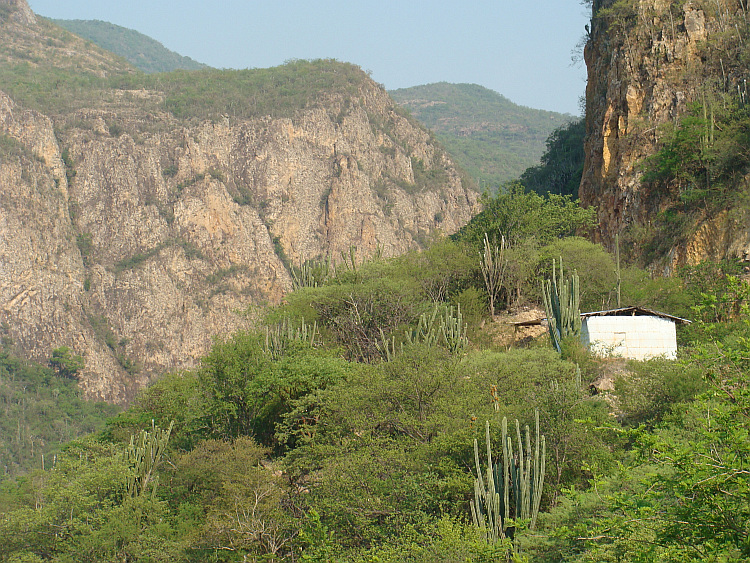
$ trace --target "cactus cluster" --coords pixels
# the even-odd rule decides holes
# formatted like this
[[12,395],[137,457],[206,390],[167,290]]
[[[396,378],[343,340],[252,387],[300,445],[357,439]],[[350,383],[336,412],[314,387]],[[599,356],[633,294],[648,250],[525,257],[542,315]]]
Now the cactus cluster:
[[311,326],[301,319],[299,325],[295,325],[286,316],[281,322],[271,327],[266,327],[263,349],[264,353],[274,359],[279,359],[284,353],[289,343],[294,341],[307,343],[311,347],[315,347],[319,333],[316,321]]
[[443,343],[452,354],[460,353],[468,347],[467,326],[464,322],[459,303],[456,308],[455,315],[453,306],[447,307],[441,318],[440,330]]
[[480,255],[480,266],[487,291],[491,317],[495,315],[495,301],[502,286],[505,275],[507,264],[505,258],[506,242],[505,238],[501,234],[500,246],[490,243],[487,233],[485,232],[483,242],[483,251]]
[[532,449],[530,430],[526,425],[523,439],[518,419],[516,422],[516,449],[514,453],[512,437],[508,435],[507,418],[502,419],[502,462],[493,463],[489,421],[486,425],[487,466],[483,472],[480,462],[478,442],[474,441],[475,460],[477,475],[475,482],[474,499],[471,505],[472,518],[475,525],[485,532],[487,540],[492,542],[512,536],[519,521],[528,522],[529,529],[534,529],[539,511],[545,472],[546,447],[544,435],[540,435],[538,410],[535,414],[535,441]]
[[330,259],[324,259],[322,260],[311,260],[301,261],[299,267],[292,267],[291,271],[293,286],[293,290],[310,287],[318,287],[323,285],[333,277],[335,276],[335,269]]
[[[448,351],[454,354],[462,352],[468,346],[467,327],[463,320],[459,304],[457,307],[436,305],[431,314],[423,313],[420,317],[417,328],[405,331],[404,342],[399,346],[402,352],[404,345],[422,344],[431,347],[442,345],[446,347]],[[382,357],[387,361],[392,360],[397,351],[395,336],[388,339],[381,329],[381,341],[376,346]]]
[[562,341],[568,337],[579,337],[581,331],[580,296],[579,278],[575,270],[569,280],[564,279],[562,259],[560,257],[559,276],[559,281],[553,259],[553,266],[552,279],[545,280],[542,284],[542,290],[550,337],[554,347],[558,352],[562,352]]
[[[340,259],[335,264],[332,258],[300,260],[300,265],[291,267],[290,271],[294,290],[310,287],[317,287],[325,285],[335,279],[342,272],[352,272],[357,280],[358,269],[364,262],[357,263],[357,246],[351,245],[348,250],[340,252]],[[378,245],[369,260],[374,261],[381,259],[383,255],[383,245]]]
[[142,430],[136,440],[135,435],[131,435],[130,443],[125,453],[125,460],[130,466],[131,470],[127,479],[127,492],[130,497],[136,497],[150,489],[152,497],[154,495],[158,484],[158,477],[154,473],[167,446],[174,422],[171,422],[168,429],[161,429],[152,421],[151,431]]

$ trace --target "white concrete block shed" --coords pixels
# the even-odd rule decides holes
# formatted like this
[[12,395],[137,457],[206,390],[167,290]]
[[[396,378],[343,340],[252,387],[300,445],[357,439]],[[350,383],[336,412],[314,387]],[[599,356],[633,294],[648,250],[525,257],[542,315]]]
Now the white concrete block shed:
[[581,339],[593,353],[602,356],[617,356],[631,359],[642,360],[658,357],[675,359],[677,351],[676,330],[677,324],[689,324],[689,320],[639,307],[627,307],[612,310],[582,313]]

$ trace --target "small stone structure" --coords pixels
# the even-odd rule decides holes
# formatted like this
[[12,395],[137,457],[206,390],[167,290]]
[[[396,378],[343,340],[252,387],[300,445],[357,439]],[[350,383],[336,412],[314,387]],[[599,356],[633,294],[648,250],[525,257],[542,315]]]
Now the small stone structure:
[[676,325],[690,323],[690,321],[663,313],[638,307],[627,307],[612,310],[582,313],[581,339],[594,354],[602,356],[616,356],[631,359],[644,360],[656,357],[675,359],[677,350],[676,335]]

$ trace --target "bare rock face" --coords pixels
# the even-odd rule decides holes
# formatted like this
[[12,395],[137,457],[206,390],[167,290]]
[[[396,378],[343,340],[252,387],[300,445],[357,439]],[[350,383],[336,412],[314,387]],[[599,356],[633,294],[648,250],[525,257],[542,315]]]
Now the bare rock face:
[[[0,334],[5,342],[39,360],[50,357],[52,349],[64,345],[86,352],[86,360],[90,374],[116,373],[122,370],[106,345],[97,339],[86,318],[83,285],[83,265],[70,218],[66,177],[50,119],[36,112],[19,110],[8,97],[2,94],[0,101]],[[124,382],[92,377],[85,380],[85,389],[91,396],[121,398],[126,396]]]
[[159,373],[191,367],[208,351],[214,336],[254,325],[254,305],[278,303],[292,286],[288,266],[310,258],[336,256],[355,245],[360,260],[378,251],[389,257],[416,248],[434,232],[453,233],[477,211],[477,194],[465,185],[445,153],[434,145],[428,133],[398,112],[384,90],[367,79],[353,99],[331,96],[330,104],[298,111],[293,118],[224,119],[187,123],[165,112],[146,111],[126,100],[160,96],[159,92],[126,92],[117,106],[78,110],[75,114],[49,117],[21,107],[3,93],[0,98],[0,336],[30,358],[45,361],[55,347],[66,345],[85,356],[86,367],[80,381],[87,395],[124,403]]
[[[726,32],[728,18],[743,8],[733,0],[721,0],[719,11],[704,11],[704,2],[687,2],[680,5],[664,0],[644,0],[626,3],[629,10],[617,12],[617,4],[612,0],[595,0],[593,8],[596,15],[614,7],[615,13],[607,17],[593,17],[590,37],[584,54],[588,70],[586,160],[579,194],[583,205],[596,205],[600,225],[597,238],[607,246],[613,247],[615,235],[635,226],[648,225],[660,211],[674,203],[668,195],[647,194],[642,184],[643,161],[657,149],[662,125],[676,119],[686,111],[689,103],[699,98],[703,83],[715,69],[708,68],[705,59],[705,40],[715,34]],[[673,247],[664,266],[668,273],[675,265],[744,254],[747,250],[750,231],[741,225],[744,220],[730,213],[735,218],[704,217],[704,226],[697,226],[695,238]],[[712,240],[709,244],[705,237],[710,231]]]

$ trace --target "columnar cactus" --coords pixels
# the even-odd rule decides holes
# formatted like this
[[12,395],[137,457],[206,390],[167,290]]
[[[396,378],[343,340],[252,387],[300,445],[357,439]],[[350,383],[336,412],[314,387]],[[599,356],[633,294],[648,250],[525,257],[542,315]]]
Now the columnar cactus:
[[486,426],[487,466],[484,474],[480,464],[478,442],[474,441],[475,461],[477,473],[474,500],[471,504],[472,517],[475,525],[484,530],[488,541],[493,542],[508,536],[509,528],[519,521],[528,521],[529,530],[535,527],[540,505],[545,471],[546,446],[544,436],[539,433],[539,414],[537,410],[535,416],[536,428],[533,452],[529,427],[525,426],[525,439],[522,439],[521,428],[516,419],[517,451],[514,455],[512,438],[508,435],[507,418],[502,419],[502,466],[499,462],[493,464],[491,447],[489,421]]
[[328,282],[332,277],[335,277],[335,269],[330,259],[300,261],[300,266],[291,268],[293,287],[295,290],[308,287],[316,287],[321,286]]
[[[445,346],[451,354],[462,353],[470,343],[466,335],[467,327],[463,320],[460,305],[455,309],[451,306],[444,306],[436,305],[431,314],[423,313],[420,317],[418,325],[415,329],[405,331],[404,340],[398,350],[403,351],[404,344],[411,345],[422,344],[431,348],[440,345]],[[385,361],[390,361],[395,357],[397,350],[395,337],[387,338],[381,328],[380,333],[381,339],[375,345]]]
[[132,466],[127,482],[127,490],[130,497],[134,497],[143,494],[150,486],[152,496],[154,495],[158,484],[158,477],[154,473],[167,446],[174,423],[173,420],[166,430],[157,427],[152,419],[152,431],[142,430],[137,439],[132,434],[129,446],[125,453],[125,460]]
[[579,337],[581,329],[579,281],[579,277],[575,271],[569,280],[564,280],[563,266],[561,257],[559,283],[553,259],[553,272],[551,280],[545,280],[542,284],[542,290],[550,337],[556,351],[561,352],[563,339],[570,337]]
[[490,243],[487,233],[485,233],[483,241],[484,248],[482,253],[480,253],[480,266],[487,291],[491,316],[494,317],[495,311],[495,301],[503,283],[507,264],[505,258],[506,242],[504,236],[501,236],[500,246]]
[[273,327],[266,327],[265,341],[263,348],[264,353],[274,359],[278,359],[283,356],[289,342],[296,341],[306,343],[311,347],[315,347],[319,333],[316,322],[309,326],[302,318],[298,327],[285,316],[282,321]]
[[459,303],[454,316],[454,309],[451,305],[445,309],[443,317],[441,319],[441,332],[443,341],[445,345],[451,353],[457,353],[461,352],[467,347],[469,342],[466,333],[467,328],[462,316],[461,309]]

